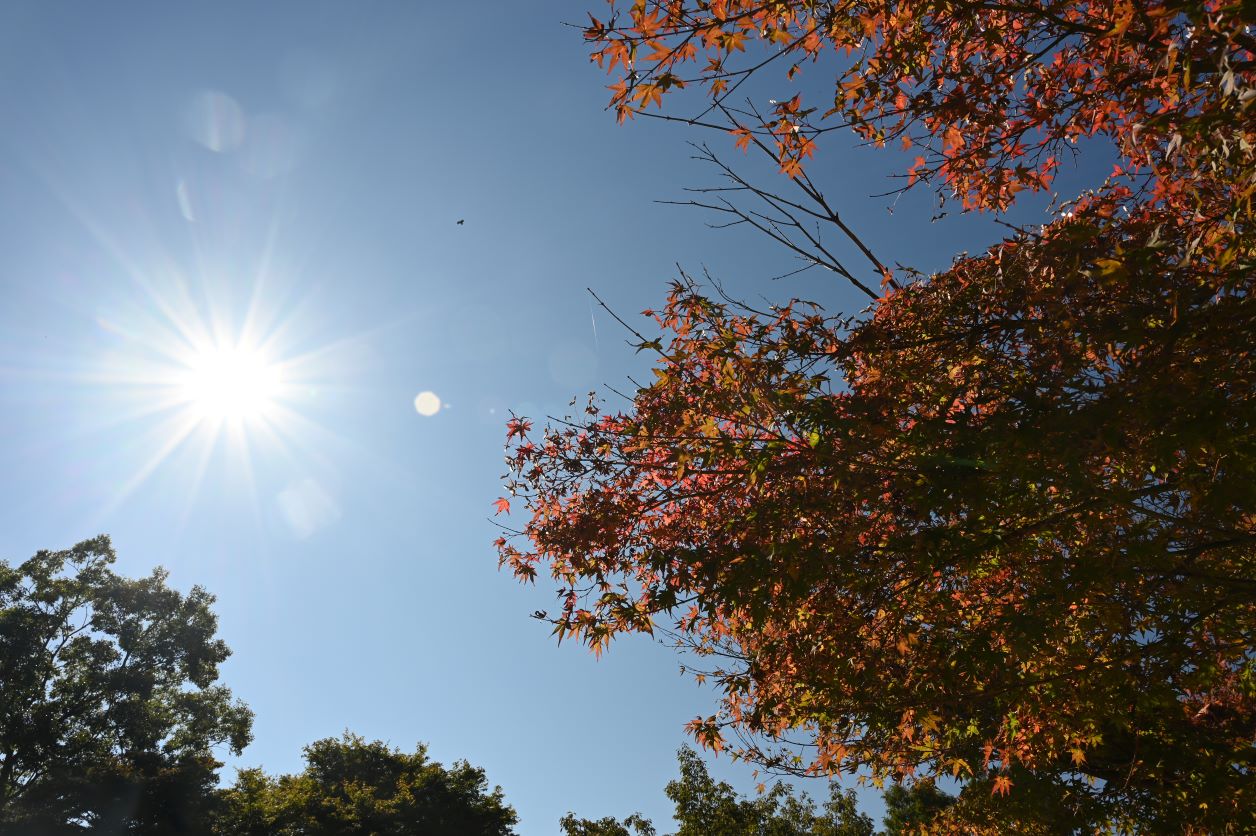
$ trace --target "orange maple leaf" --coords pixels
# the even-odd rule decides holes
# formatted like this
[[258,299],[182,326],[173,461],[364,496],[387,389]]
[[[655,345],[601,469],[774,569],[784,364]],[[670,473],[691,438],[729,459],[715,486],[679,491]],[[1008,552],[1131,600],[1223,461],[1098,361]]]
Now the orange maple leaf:
[[512,418],[507,424],[507,442],[517,435],[522,439],[526,437],[527,433],[532,429],[532,423],[525,418]]

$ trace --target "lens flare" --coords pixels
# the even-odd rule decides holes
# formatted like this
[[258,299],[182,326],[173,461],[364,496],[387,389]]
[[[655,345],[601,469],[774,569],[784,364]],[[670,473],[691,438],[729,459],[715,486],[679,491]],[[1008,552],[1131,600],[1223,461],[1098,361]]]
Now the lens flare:
[[434,393],[430,391],[423,391],[417,395],[414,401],[414,407],[419,414],[426,417],[430,417],[436,415],[442,407],[442,403],[439,397]]

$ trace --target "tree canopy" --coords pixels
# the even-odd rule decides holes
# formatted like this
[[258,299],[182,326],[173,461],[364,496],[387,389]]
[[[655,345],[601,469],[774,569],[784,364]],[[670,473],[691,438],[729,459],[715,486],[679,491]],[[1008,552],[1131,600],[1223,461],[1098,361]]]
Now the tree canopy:
[[806,794],[796,795],[783,783],[777,782],[753,798],[740,797],[727,782],[713,780],[701,758],[692,749],[685,747],[678,752],[680,776],[666,785],[665,792],[675,806],[675,818],[680,826],[675,836],[872,836],[873,826],[871,819],[857,811],[853,791],[844,791],[835,783],[829,785],[830,797],[819,810]]
[[939,790],[935,785],[927,783],[916,783],[909,787],[899,784],[888,786],[883,797],[886,807],[884,822],[886,836],[908,836],[928,827],[941,812],[955,803],[955,798]]
[[[619,4],[587,30],[597,58],[624,75],[611,94],[622,116],[662,103],[667,90],[698,83],[715,97],[708,110],[738,143],[776,156],[796,199],[755,187],[709,152],[736,192],[762,202],[752,211],[723,198],[705,204],[761,231],[876,297],[864,316],[834,316],[802,300],[755,307],[682,277],[660,311],[646,311],[663,336],[637,340],[656,355],[655,379],[616,411],[591,400],[585,416],[537,430],[523,417],[508,425],[509,486],[528,508],[521,534],[498,539],[501,562],[526,581],[546,567],[560,593],[554,631],[602,651],[620,633],[665,630],[698,659],[695,674],[719,686],[720,711],[690,725],[698,740],[780,770],[816,775],[867,767],[876,777],[954,776],[965,791],[931,823],[937,830],[1241,830],[1254,823],[1256,736],[1256,422],[1251,208],[1256,55],[1250,6],[1213,2],[1010,3],[924,2],[673,2]],[[1056,215],[930,277],[888,270],[829,206],[803,166],[826,131],[844,123],[876,143],[898,140],[922,149],[908,183],[930,182],[971,210],[1004,210],[1021,190],[1047,188],[1061,152],[1088,136],[1110,137],[1120,159],[1111,176]],[[820,112],[795,95],[764,115],[729,98],[739,83],[777,63],[791,76],[838,52],[833,107]],[[809,232],[817,223],[836,228],[882,278],[879,294]]]
[[[1220,0],[1053,0],[1037,3],[954,0],[631,0],[609,0],[605,20],[592,15],[585,33],[597,62],[619,76],[610,100],[621,118],[662,106],[665,94],[692,84],[703,88],[714,101],[703,113],[726,116],[742,147],[760,140],[771,144],[785,173],[797,177],[824,133],[847,126],[877,145],[893,142],[919,151],[910,177],[935,180],[972,208],[1006,208],[1020,191],[1046,189],[1063,158],[1071,156],[1079,139],[1098,135],[1112,140],[1122,158],[1117,172],[1135,172],[1160,196],[1191,190],[1189,183],[1218,176],[1231,180],[1245,202],[1253,191],[1250,107],[1256,40],[1249,28],[1254,16],[1250,4]],[[832,95],[819,102],[779,95],[767,112],[738,105],[735,93],[750,76],[779,68],[790,81],[803,73],[833,72]]]
[[656,832],[653,823],[637,814],[633,814],[621,821],[611,817],[606,817],[596,820],[577,818],[573,813],[568,813],[559,822],[563,836],[655,836]]
[[214,636],[218,623],[210,608],[214,598],[197,586],[185,595],[167,587],[162,569],[135,581],[118,576],[111,568],[116,558],[108,538],[101,536],[64,551],[43,551],[16,567],[0,561],[0,777],[0,831],[17,834],[55,834],[80,832],[201,833],[216,776],[215,747],[223,746],[237,753],[250,741],[251,712],[216,683],[219,665],[230,654],[225,644]]
[[448,767],[430,760],[421,744],[412,754],[347,733],[343,737],[318,740],[305,748],[306,769],[295,775],[269,776],[259,769],[241,770],[234,785],[223,792],[215,832],[224,836],[436,836],[510,836],[517,819],[514,810],[505,802],[500,788],[489,789],[484,771],[461,760]]
[[[713,780],[700,756],[688,746],[678,752],[680,775],[667,784],[665,792],[674,805],[674,816],[679,828],[673,836],[872,836],[874,827],[871,819],[857,810],[854,792],[830,784],[830,798],[819,807],[806,793],[797,794],[782,782],[760,787],[760,794],[752,798],[741,796],[726,782]],[[570,813],[559,822],[565,836],[655,836],[653,823],[635,814],[620,822],[610,817],[597,820],[578,819]],[[903,790],[903,798],[915,798],[914,792]]]

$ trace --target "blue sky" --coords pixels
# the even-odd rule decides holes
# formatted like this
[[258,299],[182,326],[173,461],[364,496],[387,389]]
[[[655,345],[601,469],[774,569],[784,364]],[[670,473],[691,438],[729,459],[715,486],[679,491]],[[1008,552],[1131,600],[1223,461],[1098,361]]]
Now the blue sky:
[[[491,504],[500,493],[505,412],[560,413],[569,398],[641,369],[619,328],[591,305],[586,286],[627,316],[660,303],[677,262],[696,271],[705,265],[737,292],[781,298],[797,294],[853,311],[863,304],[826,275],[767,281],[795,265],[778,249],[745,234],[709,230],[701,213],[652,203],[710,179],[690,158],[684,131],[643,120],[620,128],[605,110],[605,76],[589,65],[579,33],[560,22],[583,18],[584,3],[9,3],[0,8],[0,407],[0,558],[14,561],[103,532],[113,536],[123,572],[141,574],[162,563],[180,589],[199,583],[217,595],[221,634],[234,651],[222,679],[256,711],[255,742],[235,764],[296,771],[302,745],[346,729],[407,748],[426,740],[434,757],[482,765],[519,812],[524,836],[553,833],[566,810],[593,817],[639,811],[666,825],[669,808],[661,788],[674,775],[683,722],[712,708],[712,694],[681,678],[670,651],[645,641],[624,641],[599,662],[578,647],[558,647],[528,612],[553,605],[551,589],[522,587],[496,569]],[[821,160],[828,190],[885,258],[928,268],[992,238],[989,223],[965,217],[930,226],[928,195],[908,196],[891,216],[880,198],[893,155],[828,148]],[[186,379],[199,351],[244,342],[280,368],[281,392],[266,418],[216,424],[188,401]],[[751,771],[721,758],[714,771],[749,793]],[[412,400],[426,390],[442,399],[437,415],[418,415]]]

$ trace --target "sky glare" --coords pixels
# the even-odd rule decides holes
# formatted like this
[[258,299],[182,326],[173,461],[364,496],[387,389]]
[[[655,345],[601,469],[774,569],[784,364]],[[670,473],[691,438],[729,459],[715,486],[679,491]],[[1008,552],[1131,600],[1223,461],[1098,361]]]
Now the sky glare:
[[[549,587],[524,588],[495,567],[493,515],[508,411],[542,419],[592,389],[621,386],[644,365],[586,287],[627,318],[659,304],[679,266],[712,274],[745,297],[805,297],[854,313],[864,304],[832,277],[813,272],[771,282],[798,265],[758,237],[708,228],[700,212],[653,203],[710,180],[685,142],[704,139],[732,156],[729,137],[694,135],[644,119],[619,127],[605,110],[607,79],[589,62],[578,30],[570,28],[596,0],[558,3],[309,2],[180,4],[47,2],[1,6],[0,267],[0,557],[12,562],[104,532],[112,535],[123,573],[139,576],[161,563],[181,590],[198,583],[216,595],[221,635],[234,652],[222,680],[256,712],[255,743],[229,764],[295,772],[303,745],[346,729],[408,749],[424,740],[435,758],[481,765],[520,813],[523,836],[555,833],[563,812],[593,817],[641,812],[665,828],[670,815],[662,787],[673,775],[684,722],[712,710],[713,693],[683,678],[667,648],[626,640],[599,661],[578,647],[558,646],[530,613],[554,604]],[[884,199],[893,154],[828,148],[823,159],[829,193],[886,259],[928,268],[995,237],[985,221],[961,218],[930,226],[928,196]],[[719,758],[713,771],[749,793],[751,770]]]

